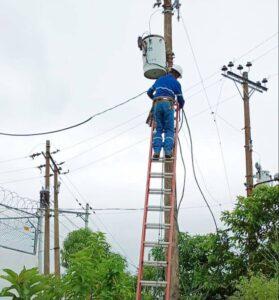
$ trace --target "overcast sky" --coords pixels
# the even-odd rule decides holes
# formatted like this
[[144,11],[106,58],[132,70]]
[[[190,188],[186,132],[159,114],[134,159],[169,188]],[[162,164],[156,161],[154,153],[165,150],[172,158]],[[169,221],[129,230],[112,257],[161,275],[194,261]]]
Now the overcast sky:
[[[19,133],[34,133],[58,129],[78,123],[97,113],[112,107],[145,91],[153,84],[152,80],[144,78],[141,53],[137,46],[137,37],[149,33],[163,35],[163,20],[162,9],[152,9],[155,0],[89,1],[62,0],[58,1],[0,0],[0,132]],[[218,225],[222,227],[219,217],[222,210],[232,209],[238,195],[245,195],[245,171],[243,102],[234,83],[222,77],[220,68],[231,60],[237,65],[252,61],[253,65],[249,73],[250,79],[256,81],[268,78],[268,92],[262,94],[255,92],[250,101],[254,164],[258,160],[264,169],[270,171],[272,175],[278,171],[278,0],[240,0],[181,0],[180,21],[173,17],[173,50],[175,54],[175,62],[183,67],[184,75],[181,82],[186,102],[185,109],[192,132],[197,177],[217,219]],[[151,103],[145,94],[127,104],[100,116],[80,127],[67,131],[50,135],[30,137],[9,137],[1,135],[0,162],[0,187],[38,201],[40,188],[44,185],[43,174],[36,167],[44,163],[41,156],[33,160],[25,157],[33,153],[44,151],[46,138],[50,140],[52,150],[62,150],[54,156],[58,163],[64,161],[63,171],[71,170],[67,175],[62,175],[59,199],[61,208],[80,208],[75,198],[83,205],[87,202],[94,208],[142,208],[144,201],[150,130],[145,122]],[[128,258],[129,263],[138,264],[142,219],[142,211],[97,211],[90,218],[90,229],[105,231],[113,249]],[[185,126],[180,136],[187,171],[186,188],[179,216],[180,230],[196,234],[214,232],[214,223],[193,179],[188,133]],[[70,220],[61,215],[61,242],[69,231],[85,225],[79,217],[69,216]],[[178,184],[178,200],[181,195],[183,180],[183,166],[179,157],[177,178]],[[0,249],[3,257],[14,255],[12,261],[21,269],[23,256]],[[5,259],[0,261],[0,268],[14,266]],[[25,262],[29,260],[35,264],[35,259],[29,257]]]

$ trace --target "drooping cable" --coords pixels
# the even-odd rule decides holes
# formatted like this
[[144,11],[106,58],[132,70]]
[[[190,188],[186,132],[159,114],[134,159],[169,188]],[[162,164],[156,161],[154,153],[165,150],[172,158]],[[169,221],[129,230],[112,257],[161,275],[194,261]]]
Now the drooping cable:
[[193,151],[193,145],[191,132],[187,118],[184,110],[183,109],[183,113],[187,127],[187,128],[189,134],[191,153],[192,168],[195,181],[199,190],[201,194],[203,199],[207,206],[213,219],[215,226],[217,234],[218,232],[218,228],[216,220],[212,210],[201,188],[197,179],[196,173],[195,170],[194,158]]
[[6,133],[0,132],[0,135],[17,137],[21,137],[34,136],[50,134],[57,133],[63,131],[69,130],[80,126],[90,121],[94,118],[103,114],[107,112],[115,109],[126,104],[131,101],[137,98],[146,93],[146,91],[145,91],[127,100],[116,105],[105,110],[100,112],[93,115],[87,119],[81,122],[70,126],[55,130],[45,132],[35,133],[26,133],[20,134],[10,133]]
[[178,216],[182,201],[183,201],[185,191],[186,181],[186,166],[183,155],[181,143],[179,138],[178,136],[178,141],[180,152],[182,162],[184,171],[183,181],[183,185],[180,199],[177,209],[177,216]]

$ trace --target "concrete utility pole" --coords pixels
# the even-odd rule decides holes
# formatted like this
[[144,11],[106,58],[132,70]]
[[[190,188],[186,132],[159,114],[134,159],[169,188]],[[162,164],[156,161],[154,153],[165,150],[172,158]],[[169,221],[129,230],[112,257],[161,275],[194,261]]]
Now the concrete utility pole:
[[[251,95],[256,91],[260,92],[267,91],[266,87],[261,84],[267,84],[267,79],[265,78],[260,82],[254,82],[248,79],[248,72],[244,71],[241,75],[236,74],[231,71],[226,71],[229,69],[224,65],[222,69],[223,73],[222,75],[234,81],[237,87],[238,88],[237,83],[241,84],[243,88],[243,96],[239,89],[238,90],[242,99],[244,104],[244,119],[245,141],[245,145],[246,171],[246,189],[247,197],[251,195],[254,186],[253,183],[253,171],[252,150],[253,152],[252,145],[251,133],[250,116],[250,106],[249,104]],[[252,63],[247,61],[246,67],[250,70]],[[227,67],[231,68],[235,65],[230,61]],[[244,66],[239,65],[237,69],[242,72]]]
[[56,164],[54,166],[54,250],[55,270],[55,275],[60,278],[60,254],[59,235],[59,219],[58,202],[59,184],[58,179],[58,175],[59,171]]
[[85,220],[84,218],[85,224],[85,228],[88,229],[89,214],[89,205],[90,204],[86,203],[85,216]]
[[39,270],[42,275],[43,271],[43,212],[45,205],[45,192],[46,191],[42,190],[40,192],[40,206],[39,210],[38,227],[38,264]]
[[[177,211],[177,200],[175,195],[174,208],[174,226],[173,231],[172,252],[171,267],[172,265],[171,274],[170,291],[170,295],[169,299],[174,300],[180,300],[179,283],[179,264],[178,241],[178,234]],[[167,67],[171,68],[173,64],[172,36],[172,19],[173,11],[172,4],[171,0],[164,0],[164,35],[166,46],[166,53]],[[167,160],[164,164],[164,173],[172,173],[173,169],[173,161],[167,162]],[[165,178],[164,189],[171,189],[172,185],[172,179]],[[171,201],[170,195],[165,195],[164,198],[165,206],[169,206]],[[166,210],[165,215],[165,223],[170,224],[170,212]],[[165,232],[165,240],[168,241],[168,229]]]
[[48,196],[45,198],[47,198],[45,202],[45,224],[44,245],[44,274],[49,274],[50,270],[50,263],[49,265],[50,259],[50,214],[49,208],[50,203],[49,201],[50,173],[50,142],[48,139],[46,142],[46,149],[45,158],[46,162],[45,171],[45,190]]

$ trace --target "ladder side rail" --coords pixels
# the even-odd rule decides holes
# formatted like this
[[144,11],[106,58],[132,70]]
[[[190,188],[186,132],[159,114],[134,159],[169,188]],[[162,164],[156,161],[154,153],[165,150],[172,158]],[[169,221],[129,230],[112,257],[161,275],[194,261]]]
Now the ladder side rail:
[[151,130],[150,145],[149,152],[148,167],[146,185],[145,199],[144,210],[142,227],[141,246],[139,262],[138,280],[137,285],[137,291],[136,300],[141,300],[141,283],[143,272],[144,249],[145,250],[144,244],[146,233],[147,214],[149,197],[149,191],[150,183],[151,175],[150,177],[151,172],[152,158],[152,144],[153,140],[154,122],[152,124]]
[[178,133],[179,127],[179,108],[177,105],[176,110],[176,117],[175,126],[176,130],[175,131],[174,148],[173,157],[174,157],[173,164],[173,168],[172,187],[171,202],[170,219],[169,240],[167,259],[168,263],[167,270],[166,282],[167,282],[165,297],[165,300],[170,300],[170,296],[171,274],[171,267],[172,251],[173,243],[174,221],[174,214],[175,208],[174,206],[176,194],[176,172],[177,150]]

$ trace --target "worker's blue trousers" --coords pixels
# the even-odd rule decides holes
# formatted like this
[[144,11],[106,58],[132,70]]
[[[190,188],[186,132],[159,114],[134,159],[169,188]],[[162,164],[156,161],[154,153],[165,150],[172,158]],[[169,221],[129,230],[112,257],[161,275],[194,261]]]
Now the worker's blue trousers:
[[[153,149],[155,153],[160,153],[162,147],[164,148],[165,154],[171,154],[173,149],[174,135],[174,110],[171,103],[167,101],[160,101],[155,104],[153,111],[155,123],[155,127],[153,135]],[[162,136],[163,133],[165,133],[165,138],[163,143]]]

